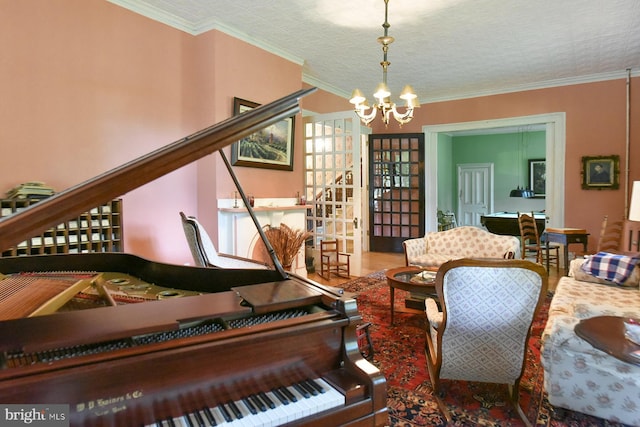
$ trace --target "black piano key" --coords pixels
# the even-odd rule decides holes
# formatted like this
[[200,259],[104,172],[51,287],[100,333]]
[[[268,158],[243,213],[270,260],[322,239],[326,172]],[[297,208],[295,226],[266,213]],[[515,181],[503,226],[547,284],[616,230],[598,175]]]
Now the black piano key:
[[306,381],[319,392],[321,393],[325,393],[326,391],[319,383],[312,379]]
[[252,395],[248,397],[254,405],[258,407],[258,408],[261,412],[265,412],[267,409],[266,410],[266,405],[259,397],[255,395]]
[[243,418],[243,415],[240,410],[235,403],[236,402],[230,401],[227,405],[235,415],[236,419],[240,419]]
[[251,413],[255,415],[258,412],[256,408],[249,398],[243,398],[242,400]]
[[213,426],[216,426],[217,424],[216,420],[210,408],[206,407],[202,410],[209,423]]
[[279,388],[277,388],[273,390],[274,395],[285,405],[287,405],[290,403],[288,398],[285,395]]
[[224,404],[221,404],[217,406],[223,416],[227,422],[229,422],[233,421],[233,419],[231,415],[227,410]]
[[166,422],[169,427],[176,427],[176,426],[172,418],[167,418]]
[[197,425],[198,424],[194,424],[193,420],[191,418],[189,413],[185,413],[182,418],[184,419],[188,426],[189,427],[196,427]]
[[310,395],[300,384],[296,383],[292,385],[295,389],[297,391],[305,398],[307,399],[310,398]]
[[260,398],[269,408],[274,409],[276,408],[275,403],[263,392],[261,392],[257,394]]
[[205,427],[206,425],[204,421],[200,415],[198,411],[193,412],[185,413],[183,417],[188,427]]
[[310,385],[306,380],[303,380],[303,381],[299,383],[307,392],[314,396],[315,396],[318,394],[317,390]]
[[283,392],[291,402],[296,402],[298,398],[285,387],[280,387],[279,390]]
[[197,411],[193,413],[192,416],[195,420],[197,425],[200,427],[206,427],[206,425],[205,421],[200,413],[200,411]]

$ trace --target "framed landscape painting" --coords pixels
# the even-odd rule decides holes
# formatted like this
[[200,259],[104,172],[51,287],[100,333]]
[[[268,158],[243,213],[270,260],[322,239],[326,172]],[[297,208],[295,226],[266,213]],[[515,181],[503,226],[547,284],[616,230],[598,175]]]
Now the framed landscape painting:
[[[269,126],[232,144],[231,165],[293,171],[293,165],[294,116],[293,116]],[[234,97],[234,115],[241,114],[259,106],[260,104]]]

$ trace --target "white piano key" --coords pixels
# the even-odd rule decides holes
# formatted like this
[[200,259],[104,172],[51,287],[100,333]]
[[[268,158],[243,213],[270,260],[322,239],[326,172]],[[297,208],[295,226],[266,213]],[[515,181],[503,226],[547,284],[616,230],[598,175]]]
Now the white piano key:
[[[325,392],[318,392],[314,395],[306,392],[304,388],[298,390],[293,385],[285,388],[294,396],[295,401],[290,399],[288,404],[283,403],[273,391],[255,395],[261,401],[268,397],[274,407],[270,408],[265,402],[265,411],[260,410],[258,403],[253,403],[257,414],[253,414],[243,399],[233,402],[240,414],[241,418],[235,414],[229,402],[211,407],[198,411],[205,426],[242,427],[275,427],[304,418],[335,407],[344,406],[345,402],[344,396],[322,379],[318,378],[314,380]],[[199,426],[199,421],[193,412],[171,420],[176,427],[191,427],[186,418],[191,418],[192,425]],[[171,427],[171,423],[164,419],[147,427],[159,425],[163,427]],[[222,412],[223,407],[229,414],[231,421],[227,421]],[[213,417],[215,424],[210,422],[209,417]]]
[[265,394],[274,402],[276,407],[273,409],[267,408],[264,414],[269,421],[269,426],[278,426],[283,424],[287,422],[288,418],[288,405],[283,404],[272,391]]
[[[286,388],[296,397],[297,401],[289,405],[293,415],[295,413],[295,418],[289,420],[291,421],[311,415],[313,412],[313,408],[310,402],[295,388],[295,387],[291,386]],[[294,408],[296,412],[293,412]]]

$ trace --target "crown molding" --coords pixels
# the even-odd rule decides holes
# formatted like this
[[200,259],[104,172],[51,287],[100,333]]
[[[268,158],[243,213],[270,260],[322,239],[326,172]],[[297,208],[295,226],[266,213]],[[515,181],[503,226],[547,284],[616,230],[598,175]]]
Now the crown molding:
[[[421,104],[426,104],[466,99],[498,95],[557,87],[573,85],[593,83],[612,80],[623,79],[627,77],[627,70],[620,70],[618,71],[566,78],[550,80],[520,85],[494,90],[479,91],[432,97],[420,97]],[[309,75],[303,73],[303,82],[304,82],[349,100],[350,95],[349,93],[330,84]],[[640,77],[640,70],[629,72],[630,77]]]
[[134,0],[106,0],[112,3],[132,11],[153,20],[157,21],[194,36],[204,33],[211,30],[217,30],[283,58],[299,65],[303,65],[304,59],[291,54],[283,49],[252,37],[234,28],[221,23],[213,19],[196,23],[179,18],[174,15],[143,3],[138,2]]
[[[438,97],[427,97],[426,99],[420,98],[421,104],[425,104],[489,96],[519,92],[544,89],[555,87],[592,83],[613,80],[622,79],[627,77],[627,70],[620,70],[611,72],[566,78],[550,80],[514,86],[497,90],[491,90],[463,93]],[[630,72],[631,77],[636,77],[640,76],[640,71]]]
[[197,26],[194,36],[211,30],[217,30],[254,46],[294,63],[301,66],[304,64],[304,59],[290,53],[281,48],[263,41],[255,38],[230,26],[224,24],[214,19],[212,19]]
[[328,92],[346,99],[350,99],[350,93],[326,82],[318,79],[303,72],[302,79],[303,82],[318,88],[324,91]]
[[173,14],[168,13],[164,11],[144,3],[133,0],[106,0],[111,3],[117,5],[141,15],[192,35],[197,35],[195,27],[189,21],[179,18]]

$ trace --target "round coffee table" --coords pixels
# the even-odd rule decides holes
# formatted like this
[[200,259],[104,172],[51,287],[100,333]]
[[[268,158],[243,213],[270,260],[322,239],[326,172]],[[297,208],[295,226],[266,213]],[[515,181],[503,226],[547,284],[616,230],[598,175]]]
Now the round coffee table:
[[385,273],[390,290],[390,292],[391,325],[394,321],[394,312],[395,288],[429,296],[436,296],[435,283],[435,275],[431,278],[426,278],[422,279],[415,276],[422,272],[429,271],[433,273],[437,272],[437,267],[429,268],[422,268],[414,266],[406,266],[387,270]]

